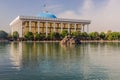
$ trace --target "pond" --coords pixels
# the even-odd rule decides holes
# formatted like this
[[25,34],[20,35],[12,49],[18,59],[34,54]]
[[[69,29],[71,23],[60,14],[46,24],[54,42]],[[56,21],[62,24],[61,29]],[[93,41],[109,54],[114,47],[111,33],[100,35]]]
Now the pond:
[[65,46],[61,45],[58,43],[51,43],[33,42],[13,42],[9,43],[0,43],[0,80],[119,80],[120,78],[120,43],[83,43],[80,45],[71,45]]

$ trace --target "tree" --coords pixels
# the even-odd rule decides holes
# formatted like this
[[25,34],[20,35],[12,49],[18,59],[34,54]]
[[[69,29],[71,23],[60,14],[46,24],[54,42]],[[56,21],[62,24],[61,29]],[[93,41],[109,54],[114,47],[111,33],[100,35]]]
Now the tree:
[[36,33],[35,38],[35,40],[43,40],[45,37],[45,35]]
[[93,40],[99,40],[100,39],[99,34],[98,32],[91,32],[89,35],[92,41]]
[[106,36],[107,35],[103,32],[101,32],[100,35],[100,39],[105,40]]
[[108,34],[107,35],[107,39],[110,40],[119,40],[120,36],[119,32],[112,32]]
[[118,40],[120,40],[120,32],[118,32]]
[[45,34],[41,34],[41,40],[44,40],[45,38]]
[[8,35],[8,33],[2,30],[0,30],[0,39],[7,39]]
[[51,39],[55,39],[55,34],[57,33],[53,32],[51,34],[50,32],[50,37]]
[[35,40],[40,40],[41,39],[41,35],[37,33],[35,35]]
[[14,40],[17,40],[19,37],[19,33],[16,31],[14,31],[12,36]]
[[50,38],[54,40],[55,39],[59,40],[61,36],[60,35],[58,32],[53,32],[50,34]]
[[75,38],[79,38],[80,32],[76,31],[74,32],[72,32],[72,36],[77,37]]
[[47,35],[46,40],[51,40],[51,36],[49,35]]
[[81,35],[82,40],[87,40],[89,36],[86,32],[82,32]]
[[109,40],[111,40],[112,35],[111,37],[111,35],[112,31],[110,30],[108,31],[107,31],[106,35],[106,39]]
[[67,30],[63,30],[61,33],[62,38],[63,38],[68,35],[68,31]]
[[111,36],[112,34],[112,40],[118,40],[119,33],[117,32],[112,32]]
[[27,32],[24,37],[25,37],[26,40],[33,40],[34,38],[34,36],[32,32]]

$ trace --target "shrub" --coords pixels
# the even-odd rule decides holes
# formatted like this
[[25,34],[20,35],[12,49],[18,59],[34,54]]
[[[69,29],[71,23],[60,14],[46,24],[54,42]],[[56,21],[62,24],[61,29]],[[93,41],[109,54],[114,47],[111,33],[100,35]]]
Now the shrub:
[[12,36],[14,40],[17,40],[19,37],[19,33],[16,31],[14,31]]
[[0,30],[0,39],[7,39],[8,35],[8,33],[2,30]]
[[24,37],[25,37],[26,40],[33,40],[34,38],[34,36],[32,32],[27,32]]
[[68,31],[67,30],[63,30],[61,33],[62,38],[63,38],[68,35]]

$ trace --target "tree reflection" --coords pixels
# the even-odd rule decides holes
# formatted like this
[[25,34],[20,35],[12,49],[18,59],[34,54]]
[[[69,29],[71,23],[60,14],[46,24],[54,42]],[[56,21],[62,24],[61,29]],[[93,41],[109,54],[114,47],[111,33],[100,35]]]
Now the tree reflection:
[[[13,43],[11,44],[12,48],[12,52],[10,53],[15,56],[14,61],[18,62],[20,67],[21,71],[30,71],[34,73],[38,73],[41,75],[43,75],[49,77],[49,76],[53,76],[58,75],[64,78],[64,77],[68,76],[72,76],[73,77],[77,79],[75,80],[84,79],[88,80],[91,79],[100,79],[104,80],[107,79],[107,75],[106,72],[98,72],[104,69],[102,69],[95,66],[97,65],[93,65],[91,58],[91,50],[94,46],[95,49],[101,46],[103,46],[106,44],[102,44],[94,43],[96,44],[88,43],[84,43],[80,45],[61,45],[58,43],[49,43],[31,42],[20,42],[18,43]],[[59,78],[58,80],[62,79],[63,78]],[[19,59],[18,57],[19,55]],[[47,75],[50,75],[48,76]]]

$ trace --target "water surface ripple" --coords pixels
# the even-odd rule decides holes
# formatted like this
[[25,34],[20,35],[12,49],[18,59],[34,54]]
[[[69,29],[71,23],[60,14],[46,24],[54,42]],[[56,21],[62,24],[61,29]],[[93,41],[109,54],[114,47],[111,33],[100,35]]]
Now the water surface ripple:
[[10,43],[0,43],[0,80],[120,80],[120,43],[83,43],[80,45],[71,45],[67,46],[59,45],[59,43],[50,43],[30,42],[12,42]]

